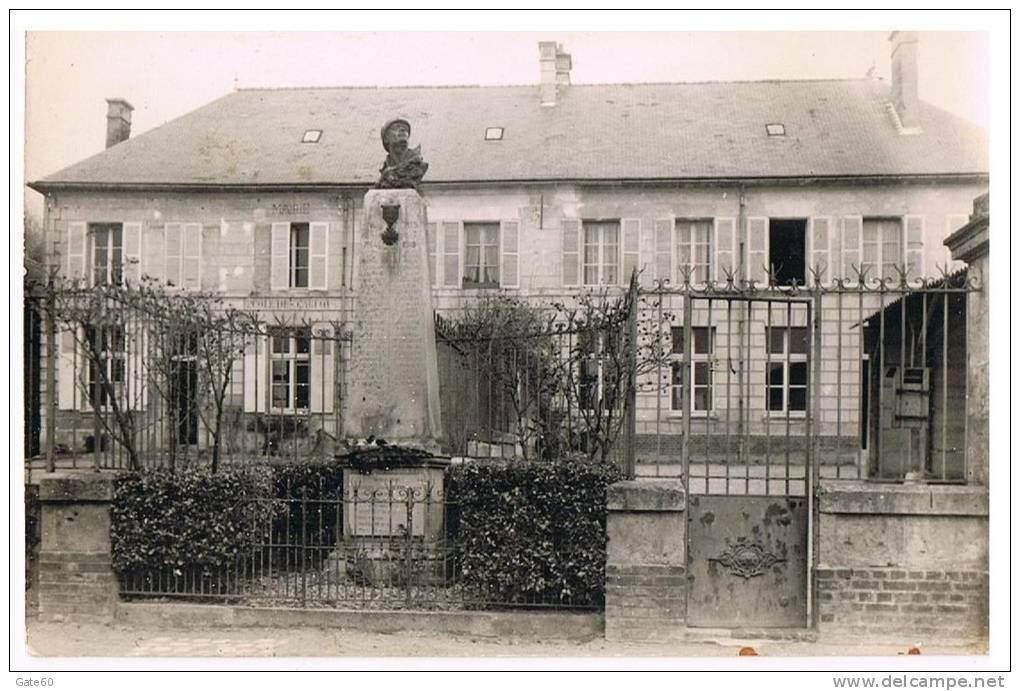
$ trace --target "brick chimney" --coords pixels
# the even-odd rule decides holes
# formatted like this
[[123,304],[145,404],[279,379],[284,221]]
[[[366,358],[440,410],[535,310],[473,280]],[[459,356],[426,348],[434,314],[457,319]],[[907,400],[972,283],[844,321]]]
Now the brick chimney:
[[106,148],[109,148],[126,140],[130,137],[131,121],[133,106],[122,98],[107,98],[108,109],[107,114]]
[[917,31],[895,31],[890,34],[892,71],[891,84],[891,101],[904,128],[914,128],[918,126],[918,64],[917,60],[918,40]]
[[539,42],[540,58],[541,105],[551,107],[557,104],[558,96],[566,86],[570,84],[570,71],[572,67],[571,56],[563,51],[562,46],[554,42]]

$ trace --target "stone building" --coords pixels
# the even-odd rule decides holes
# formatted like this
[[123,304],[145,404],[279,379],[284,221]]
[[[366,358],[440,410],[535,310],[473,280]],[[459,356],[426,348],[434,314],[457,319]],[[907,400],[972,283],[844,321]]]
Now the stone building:
[[[328,330],[349,318],[358,292],[353,240],[362,222],[361,198],[375,181],[380,160],[379,125],[394,116],[407,117],[430,165],[422,190],[428,205],[433,298],[438,311],[451,310],[501,290],[536,299],[568,295],[599,286],[625,286],[634,268],[644,286],[749,279],[767,283],[769,266],[779,283],[843,280],[853,284],[856,268],[894,279],[901,265],[912,281],[952,264],[942,240],[966,222],[971,200],[988,187],[987,139],[979,129],[917,99],[917,34],[899,31],[891,36],[893,84],[874,79],[593,85],[570,84],[571,58],[556,43],[539,44],[540,83],[520,86],[459,87],[241,89],[136,138],[129,138],[132,107],[122,99],[109,100],[107,150],[29,185],[44,196],[47,261],[67,277],[97,282],[148,275],[177,289],[214,291],[231,305],[257,311],[268,323],[283,317]],[[699,437],[722,439],[732,432],[733,389],[747,387],[738,407],[754,453],[766,455],[769,436],[805,438],[808,366],[798,344],[806,338],[806,312],[757,304],[738,331],[722,300],[700,301],[694,310],[692,424]],[[245,386],[230,393],[237,409],[308,418],[312,427],[342,437],[345,381],[357,376],[327,341],[308,354],[300,334],[288,333],[278,343],[260,342],[237,367]],[[822,396],[818,425],[852,464],[860,454],[862,346],[854,324],[896,299],[868,295],[866,305],[821,304]],[[659,461],[675,455],[683,428],[676,368],[637,397],[638,454]],[[88,411],[73,383],[74,343],[64,334],[59,349],[56,439],[70,447],[83,443],[64,431]],[[746,347],[747,376],[726,365],[731,350]],[[682,310],[678,298],[666,296],[667,309]],[[279,399],[272,391],[278,382],[290,385]]]

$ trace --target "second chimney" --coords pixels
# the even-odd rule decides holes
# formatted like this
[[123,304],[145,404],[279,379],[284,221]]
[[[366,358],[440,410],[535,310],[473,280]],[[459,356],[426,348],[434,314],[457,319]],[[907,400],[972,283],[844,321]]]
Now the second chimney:
[[540,70],[541,102],[543,106],[556,106],[560,90],[570,84],[570,71],[572,67],[571,56],[563,51],[562,46],[554,42],[539,42],[540,58]]
[[107,113],[106,148],[109,148],[128,139],[130,135],[133,106],[122,98],[107,98],[108,109]]
[[891,50],[891,99],[901,123],[906,128],[916,127],[919,121],[918,84],[918,36],[916,31],[897,31],[890,34]]

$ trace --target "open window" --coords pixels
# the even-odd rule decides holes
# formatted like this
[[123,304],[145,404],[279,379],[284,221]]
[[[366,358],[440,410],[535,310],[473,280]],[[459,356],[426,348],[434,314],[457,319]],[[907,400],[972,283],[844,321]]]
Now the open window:
[[807,221],[803,219],[774,219],[769,219],[769,265],[777,284],[782,286],[794,283],[806,285],[806,267],[807,263],[806,244]]

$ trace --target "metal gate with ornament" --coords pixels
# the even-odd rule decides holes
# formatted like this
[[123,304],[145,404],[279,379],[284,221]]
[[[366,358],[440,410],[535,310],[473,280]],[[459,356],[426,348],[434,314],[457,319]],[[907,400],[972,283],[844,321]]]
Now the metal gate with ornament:
[[802,293],[775,291],[756,294],[716,292],[684,295],[682,325],[673,327],[672,399],[682,418],[681,466],[688,497],[687,552],[687,625],[694,627],[805,627],[808,623],[811,456],[811,363],[815,340],[812,296]]

